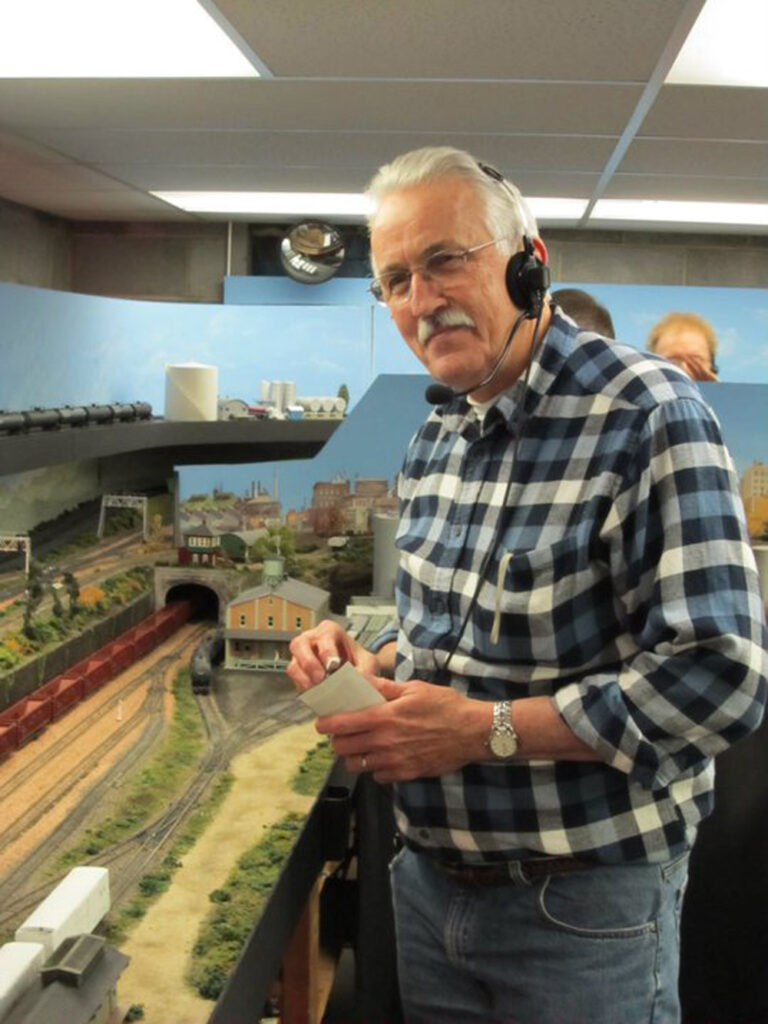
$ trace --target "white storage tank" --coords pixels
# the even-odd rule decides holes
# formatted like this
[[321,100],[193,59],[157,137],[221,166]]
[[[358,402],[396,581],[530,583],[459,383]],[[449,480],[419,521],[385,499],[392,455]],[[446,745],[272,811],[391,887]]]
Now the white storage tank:
[[16,930],[15,936],[16,942],[39,943],[44,947],[47,960],[64,940],[76,935],[90,933],[103,918],[110,908],[109,875],[107,868],[80,866],[72,869],[64,879]]
[[379,513],[373,513],[372,518],[374,543],[373,564],[373,594],[382,598],[390,599],[394,597],[396,577],[399,561],[399,553],[395,543],[398,520],[398,516]]

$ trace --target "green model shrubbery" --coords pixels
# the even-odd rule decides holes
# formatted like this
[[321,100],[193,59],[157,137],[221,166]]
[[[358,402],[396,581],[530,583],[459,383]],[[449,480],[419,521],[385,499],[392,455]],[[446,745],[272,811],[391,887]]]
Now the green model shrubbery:
[[150,590],[152,583],[152,568],[147,566],[140,566],[109,578],[97,586],[91,585],[78,590],[77,597],[69,602],[69,607],[63,606],[58,596],[50,613],[45,617],[34,618],[34,601],[31,613],[29,602],[25,608],[25,625],[19,629],[5,631],[0,639],[0,673],[16,667],[44,652],[49,648],[83,632],[95,622],[117,609],[126,605]]
[[[251,932],[304,823],[306,815],[291,813],[265,830],[259,842],[241,856],[223,887],[214,890],[208,895],[213,907],[201,928],[192,952],[192,959],[187,979],[203,998],[217,1000],[246,940]],[[330,745],[325,739],[306,755],[291,784],[295,791],[305,795],[315,795],[320,792],[334,758]]]

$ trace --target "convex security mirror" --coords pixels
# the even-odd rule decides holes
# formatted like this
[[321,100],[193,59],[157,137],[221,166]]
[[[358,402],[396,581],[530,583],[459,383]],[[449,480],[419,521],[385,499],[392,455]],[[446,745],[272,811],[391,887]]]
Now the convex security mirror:
[[288,276],[302,284],[315,284],[325,282],[334,276],[342,264],[345,254],[345,249],[342,234],[335,228],[322,222],[306,221],[293,226],[282,239],[280,245],[280,257],[283,268]]

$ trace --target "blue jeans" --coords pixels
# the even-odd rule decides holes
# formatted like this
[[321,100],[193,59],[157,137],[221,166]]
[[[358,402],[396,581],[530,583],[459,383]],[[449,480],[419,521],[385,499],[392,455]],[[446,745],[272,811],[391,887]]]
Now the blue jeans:
[[399,982],[406,1024],[676,1024],[681,1019],[677,987],[679,956],[679,919],[687,875],[687,855],[666,864],[605,867],[547,877],[532,884],[521,876],[499,887],[465,887],[450,878],[424,856],[403,849],[392,862],[391,873],[397,937]]

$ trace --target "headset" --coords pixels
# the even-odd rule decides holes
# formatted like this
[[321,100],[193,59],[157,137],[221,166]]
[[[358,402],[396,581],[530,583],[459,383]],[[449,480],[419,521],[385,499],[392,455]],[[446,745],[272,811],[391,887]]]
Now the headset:
[[[537,256],[531,238],[523,234],[523,248],[511,256],[506,267],[505,278],[506,286],[510,299],[515,306],[526,313],[526,319],[533,319],[539,316],[550,282],[550,270]],[[478,166],[483,173],[501,186],[515,203],[518,201],[502,174],[496,168],[478,161]]]
[[[550,269],[537,257],[531,237],[522,235],[523,248],[510,257],[505,270],[505,282],[507,291],[514,306],[521,311],[510,331],[500,354],[490,371],[482,380],[474,383],[468,388],[457,391],[441,383],[433,383],[426,388],[425,397],[430,404],[441,405],[455,398],[461,398],[490,384],[500,371],[523,320],[535,320],[532,355],[538,346],[539,327],[547,291],[550,284]],[[517,203],[517,198],[500,172],[493,167],[478,161],[479,169],[504,189],[512,200]]]

